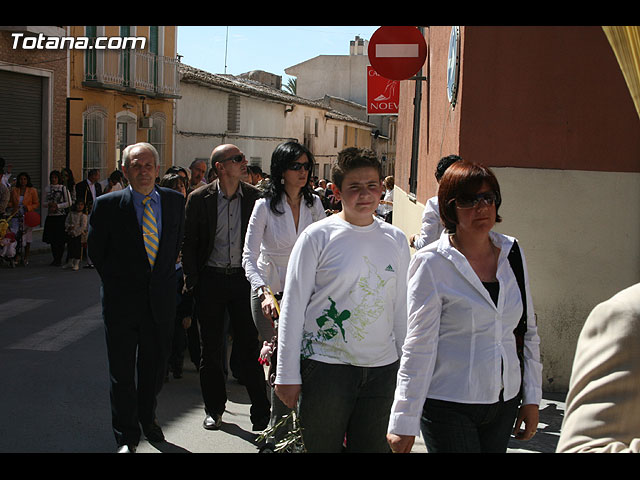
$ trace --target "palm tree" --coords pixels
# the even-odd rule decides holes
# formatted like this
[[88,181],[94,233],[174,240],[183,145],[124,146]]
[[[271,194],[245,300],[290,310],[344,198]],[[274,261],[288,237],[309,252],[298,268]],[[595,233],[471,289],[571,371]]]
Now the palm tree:
[[283,90],[293,95],[296,95],[297,87],[297,78],[289,78],[286,85],[283,86]]

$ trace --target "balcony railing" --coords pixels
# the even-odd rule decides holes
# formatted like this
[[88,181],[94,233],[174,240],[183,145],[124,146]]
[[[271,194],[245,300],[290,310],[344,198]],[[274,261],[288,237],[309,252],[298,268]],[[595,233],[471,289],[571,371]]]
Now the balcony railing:
[[88,85],[127,91],[149,95],[153,95],[177,98],[179,94],[179,84],[178,61],[173,58],[161,56],[145,52],[139,52],[132,50],[97,50],[93,49],[86,52],[84,82]]

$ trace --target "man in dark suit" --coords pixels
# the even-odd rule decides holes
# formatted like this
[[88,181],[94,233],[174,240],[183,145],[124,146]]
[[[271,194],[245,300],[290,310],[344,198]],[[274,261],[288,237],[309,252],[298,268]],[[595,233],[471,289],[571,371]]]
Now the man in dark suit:
[[102,195],[102,187],[99,182],[100,176],[99,170],[95,169],[90,169],[86,179],[79,182],[75,185],[76,199],[84,201],[85,207],[85,212],[89,214],[92,210],[93,204],[98,196]]
[[223,363],[224,327],[225,309],[229,314],[233,339],[232,348],[241,372],[234,371],[246,386],[251,402],[250,415],[254,431],[263,430],[268,425],[270,406],[267,395],[264,371],[258,361],[260,348],[257,331],[252,319],[250,303],[250,285],[241,266],[241,258],[245,235],[254,204],[260,195],[259,190],[247,183],[240,181],[247,173],[247,161],[243,153],[234,145],[226,144],[214,148],[211,157],[211,165],[219,177],[205,187],[201,187],[190,194],[187,201],[185,223],[185,234],[182,257],[186,289],[193,289],[202,342],[202,356],[200,372],[200,379],[205,408],[204,429],[219,430],[227,398]]
[[170,349],[176,310],[176,291],[177,287],[176,266],[184,231],[184,196],[174,190],[154,186],[158,172],[158,153],[151,144],[139,143],[126,148],[123,154],[123,171],[130,184],[128,188],[103,195],[96,200],[91,217],[88,242],[90,254],[102,281],[101,291],[111,386],[112,424],[119,452],[134,452],[140,437],[140,424],[147,439],[152,442],[161,441],[165,438],[155,416],[156,398],[162,386]]
[[[95,169],[90,169],[86,179],[79,182],[75,185],[76,200],[84,200],[85,209],[84,212],[90,215],[95,201],[102,193],[102,187],[99,182],[100,176],[99,170]],[[93,263],[87,254],[87,264],[84,268],[93,268]]]

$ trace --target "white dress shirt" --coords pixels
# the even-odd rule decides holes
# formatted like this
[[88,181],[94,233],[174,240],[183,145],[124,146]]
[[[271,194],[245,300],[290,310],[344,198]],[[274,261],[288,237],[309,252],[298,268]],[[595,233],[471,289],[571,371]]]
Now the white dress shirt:
[[[520,366],[513,332],[522,314],[521,293],[507,257],[515,238],[490,231],[490,239],[500,250],[496,275],[500,286],[497,306],[465,257],[451,245],[449,236],[445,231],[438,242],[429,245],[415,254],[409,267],[408,280],[408,327],[389,426],[389,433],[418,436],[420,429],[420,418],[426,398],[470,404],[490,404],[498,401],[500,392],[504,387],[503,399],[508,400],[518,395],[521,381]],[[539,359],[539,339],[535,320],[526,264],[523,256],[527,302],[527,332],[525,338],[525,364],[523,404],[539,404],[541,397],[541,376],[542,366]]]
[[435,241],[437,241],[444,230],[444,226],[441,221],[437,194],[436,196],[429,198],[425,206],[422,217],[421,230],[420,235],[415,237],[414,242],[414,248],[418,250]]
[[247,229],[242,257],[242,265],[245,270],[246,275],[254,290],[263,285],[269,286],[274,293],[283,291],[289,257],[294,244],[302,231],[313,222],[326,217],[320,198],[316,195],[313,196],[314,202],[312,207],[308,207],[302,198],[297,230],[291,209],[283,193],[278,209],[285,212],[281,215],[275,215],[270,208],[270,199],[262,198],[256,201]]

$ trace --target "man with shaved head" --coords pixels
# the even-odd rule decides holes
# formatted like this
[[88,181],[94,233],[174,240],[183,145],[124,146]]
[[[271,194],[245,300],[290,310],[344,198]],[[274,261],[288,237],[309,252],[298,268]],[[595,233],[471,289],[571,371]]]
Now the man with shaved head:
[[242,180],[247,174],[247,160],[239,148],[231,143],[215,147],[211,155],[211,168],[215,170],[217,178],[206,186],[196,190],[189,196],[186,207],[185,234],[182,256],[186,290],[193,290],[195,301],[195,310],[199,321],[202,344],[202,356],[200,370],[200,379],[205,408],[204,429],[217,431],[221,426],[223,413],[227,402],[223,357],[225,310],[229,313],[233,342],[234,358],[238,359],[241,372],[235,372],[245,385],[251,401],[250,415],[254,431],[264,430],[268,425],[270,409],[263,368],[258,362],[260,348],[257,331],[252,318],[250,299],[251,288],[241,264],[244,239],[254,204],[260,195],[259,190]]

